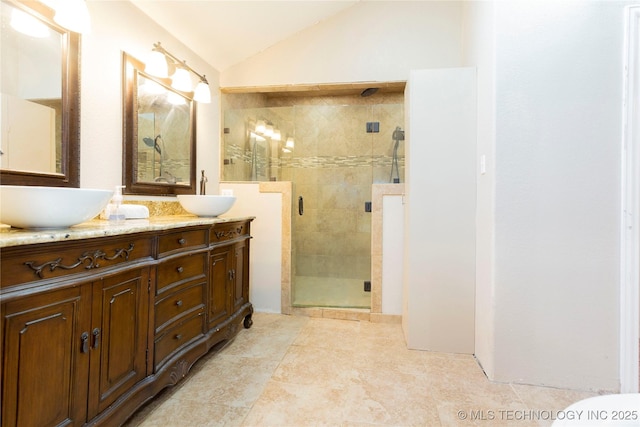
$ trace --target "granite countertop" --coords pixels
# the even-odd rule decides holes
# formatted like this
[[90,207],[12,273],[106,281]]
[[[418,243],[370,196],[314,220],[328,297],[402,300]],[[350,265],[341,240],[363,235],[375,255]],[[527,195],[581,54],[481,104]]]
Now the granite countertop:
[[23,245],[46,243],[94,238],[98,237],[113,236],[142,232],[168,230],[183,227],[201,225],[211,225],[219,223],[256,219],[252,217],[223,217],[209,218],[190,215],[168,215],[166,216],[156,216],[144,219],[127,220],[120,224],[114,224],[109,221],[96,219],[67,228],[59,229],[24,229],[12,228],[6,225],[0,225],[0,248]]

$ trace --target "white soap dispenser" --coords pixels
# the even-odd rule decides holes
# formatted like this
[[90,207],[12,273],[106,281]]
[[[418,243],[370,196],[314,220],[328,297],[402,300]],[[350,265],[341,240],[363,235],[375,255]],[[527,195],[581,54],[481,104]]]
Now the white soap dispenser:
[[124,221],[126,217],[121,207],[123,199],[122,193],[122,189],[125,186],[115,186],[115,190],[108,208],[108,220],[114,223],[120,223]]

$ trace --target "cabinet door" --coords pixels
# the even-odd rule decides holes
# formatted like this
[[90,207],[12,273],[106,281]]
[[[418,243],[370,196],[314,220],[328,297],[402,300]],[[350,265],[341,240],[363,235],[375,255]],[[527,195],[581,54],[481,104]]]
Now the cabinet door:
[[229,291],[231,276],[231,259],[233,255],[233,250],[232,246],[216,248],[212,253],[210,259],[210,274],[208,292],[208,308],[207,316],[208,328],[210,329],[230,315],[229,308]]
[[2,426],[82,425],[86,420],[86,401],[89,361],[88,330],[84,328],[90,324],[90,284],[56,291],[32,295],[6,303],[2,305],[4,335],[2,339],[3,352],[2,369]]
[[93,301],[91,331],[91,356],[89,400],[89,419],[106,408],[135,384],[146,377],[148,320],[149,300],[149,268],[143,268],[126,271],[103,279],[93,284]]
[[234,245],[234,259],[232,273],[232,300],[233,302],[232,313],[239,309],[242,305],[249,301],[249,247],[249,242],[246,240]]

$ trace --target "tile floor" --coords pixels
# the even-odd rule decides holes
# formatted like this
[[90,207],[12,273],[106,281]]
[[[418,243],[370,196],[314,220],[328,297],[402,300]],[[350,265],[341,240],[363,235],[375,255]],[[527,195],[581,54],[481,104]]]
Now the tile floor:
[[256,313],[253,328],[241,331],[236,338],[221,350],[208,354],[192,368],[192,374],[179,385],[165,390],[154,401],[140,409],[127,423],[125,427],[186,426],[463,426],[543,426],[552,424],[552,420],[543,420],[576,401],[595,395],[591,393],[521,385],[488,382],[473,356],[408,350],[405,345],[400,325]]
[[325,277],[301,276],[296,276],[294,280],[293,291],[293,305],[300,307],[327,307],[370,308],[371,302],[371,292],[364,292],[364,285],[363,280]]

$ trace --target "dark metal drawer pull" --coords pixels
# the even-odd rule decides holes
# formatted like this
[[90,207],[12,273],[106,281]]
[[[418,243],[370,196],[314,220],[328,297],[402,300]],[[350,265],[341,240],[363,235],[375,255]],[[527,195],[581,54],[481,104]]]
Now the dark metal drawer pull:
[[92,330],[93,340],[93,349],[97,349],[99,347],[100,337],[100,329],[98,328],[94,328],[93,332]]
[[84,353],[88,353],[89,351],[89,336],[88,332],[83,332],[81,335],[81,352]]

